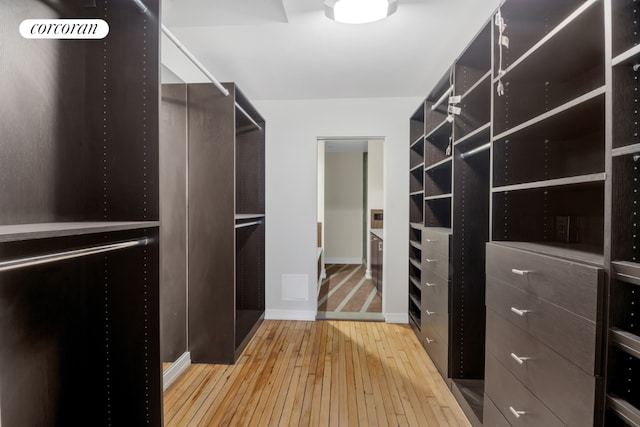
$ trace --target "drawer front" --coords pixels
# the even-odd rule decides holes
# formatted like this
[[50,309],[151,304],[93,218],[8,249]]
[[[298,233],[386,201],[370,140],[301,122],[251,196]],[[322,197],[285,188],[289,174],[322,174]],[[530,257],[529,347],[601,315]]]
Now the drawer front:
[[487,310],[486,349],[494,357],[559,418],[568,425],[581,426],[593,426],[596,385],[596,379],[560,355],[492,311]]
[[541,427],[559,427],[564,425],[560,420],[507,370],[491,355],[487,355],[485,367],[485,391],[503,416],[512,426]]
[[450,234],[440,233],[434,232],[426,228],[422,235],[422,244],[423,252],[432,256],[437,255],[444,256],[448,258],[449,254],[450,240]]
[[422,287],[421,302],[421,306],[424,308],[428,307],[430,311],[434,311],[440,313],[448,313],[449,311],[448,297],[449,291],[449,281],[438,277],[432,274],[433,278],[429,280],[425,280]]
[[448,320],[449,322],[449,317],[448,313],[435,312],[428,307],[425,307],[423,304],[421,317],[422,327],[427,331],[433,331],[442,338],[447,338],[449,335],[448,328],[449,330]]
[[487,243],[486,272],[488,277],[492,277],[528,292],[546,301],[559,306],[595,322],[597,320],[598,296],[602,273],[602,269],[582,264],[511,248],[492,243]]
[[422,271],[438,277],[445,278],[449,278],[450,266],[449,259],[448,255],[435,254],[430,257],[426,255],[423,249],[422,258]]
[[548,303],[518,288],[498,282],[496,279],[488,277],[486,285],[486,306],[564,356],[572,362],[591,374],[595,373],[597,327],[595,323],[567,311],[557,306]]
[[494,404],[489,397],[485,393],[484,397],[483,410],[483,427],[510,427],[510,425]]
[[432,327],[425,325],[423,320],[423,325],[421,330],[423,335],[423,344],[426,351],[436,367],[444,378],[448,378],[448,340],[440,336]]

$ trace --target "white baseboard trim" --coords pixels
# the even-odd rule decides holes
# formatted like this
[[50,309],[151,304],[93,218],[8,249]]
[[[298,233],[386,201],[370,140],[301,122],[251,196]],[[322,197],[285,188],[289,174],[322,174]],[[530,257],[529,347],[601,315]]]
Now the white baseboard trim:
[[409,318],[408,313],[386,313],[385,316],[385,322],[388,323],[406,324],[409,323]]
[[371,274],[371,270],[367,269],[365,274],[365,278],[370,280],[372,279]]
[[265,310],[265,320],[284,320],[307,321],[316,321],[316,311],[308,311],[286,310]]
[[324,268],[323,267],[321,275],[321,279],[326,279],[327,275],[326,273],[326,269]]
[[163,373],[163,391],[167,389],[174,381],[178,379],[191,364],[190,352],[185,352]]
[[359,258],[335,257],[326,257],[324,262],[326,263],[324,264],[362,264],[363,260]]

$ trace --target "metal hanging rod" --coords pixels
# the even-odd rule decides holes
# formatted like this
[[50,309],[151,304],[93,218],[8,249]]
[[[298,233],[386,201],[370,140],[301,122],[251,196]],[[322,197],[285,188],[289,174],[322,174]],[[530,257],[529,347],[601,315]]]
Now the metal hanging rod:
[[490,142],[483,145],[469,151],[461,154],[461,158],[464,159],[486,150],[490,148],[491,147],[491,143]]
[[140,239],[92,247],[55,253],[1,262],[0,263],[0,271],[6,271],[43,264],[86,256],[106,252],[118,250],[130,247],[142,245],[148,245],[149,239],[146,237]]
[[260,130],[262,130],[262,127],[245,111],[236,101],[235,103],[235,107],[241,112],[251,121],[254,126]]
[[[161,30],[188,59],[217,87],[224,96],[228,96],[229,92],[198,60],[171,32],[162,22],[161,24]],[[147,14],[149,11],[148,7],[140,0],[132,0],[138,6],[142,13]]]
[[258,225],[262,223],[259,221],[254,221],[252,222],[237,224],[235,226],[236,229],[241,228]]
[[436,109],[449,95],[453,90],[453,86],[450,86],[445,92],[431,107],[431,109],[432,111]]

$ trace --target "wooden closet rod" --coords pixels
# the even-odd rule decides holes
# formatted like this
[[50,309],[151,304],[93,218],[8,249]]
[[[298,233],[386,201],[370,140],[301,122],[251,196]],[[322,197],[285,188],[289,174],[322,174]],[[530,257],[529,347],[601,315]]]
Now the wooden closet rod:
[[6,271],[69,259],[77,258],[90,255],[127,248],[140,245],[147,245],[149,240],[146,236],[140,239],[116,243],[73,250],[38,256],[0,262],[0,271]]
[[[198,60],[171,32],[162,22],[161,24],[161,30],[188,59],[215,85],[224,96],[228,96],[229,92]],[[148,15],[149,11],[147,7],[141,0],[132,0],[140,9],[144,13]]]

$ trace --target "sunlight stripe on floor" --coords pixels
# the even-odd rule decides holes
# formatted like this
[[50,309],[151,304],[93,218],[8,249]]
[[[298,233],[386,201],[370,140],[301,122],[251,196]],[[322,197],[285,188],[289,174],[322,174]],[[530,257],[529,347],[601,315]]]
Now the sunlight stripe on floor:
[[362,268],[362,265],[360,265],[356,268],[350,273],[335,287],[329,291],[327,295],[323,297],[319,302],[318,300],[318,307],[328,300],[329,296],[330,297],[341,287],[358,271]]
[[367,277],[363,276],[361,280],[359,282],[349,293],[338,306],[334,311],[337,312],[341,312],[342,310],[350,300],[362,286],[365,282]]
[[367,311],[374,298],[376,295],[377,290],[374,287],[371,292],[362,308],[361,308],[360,312],[363,313]]

